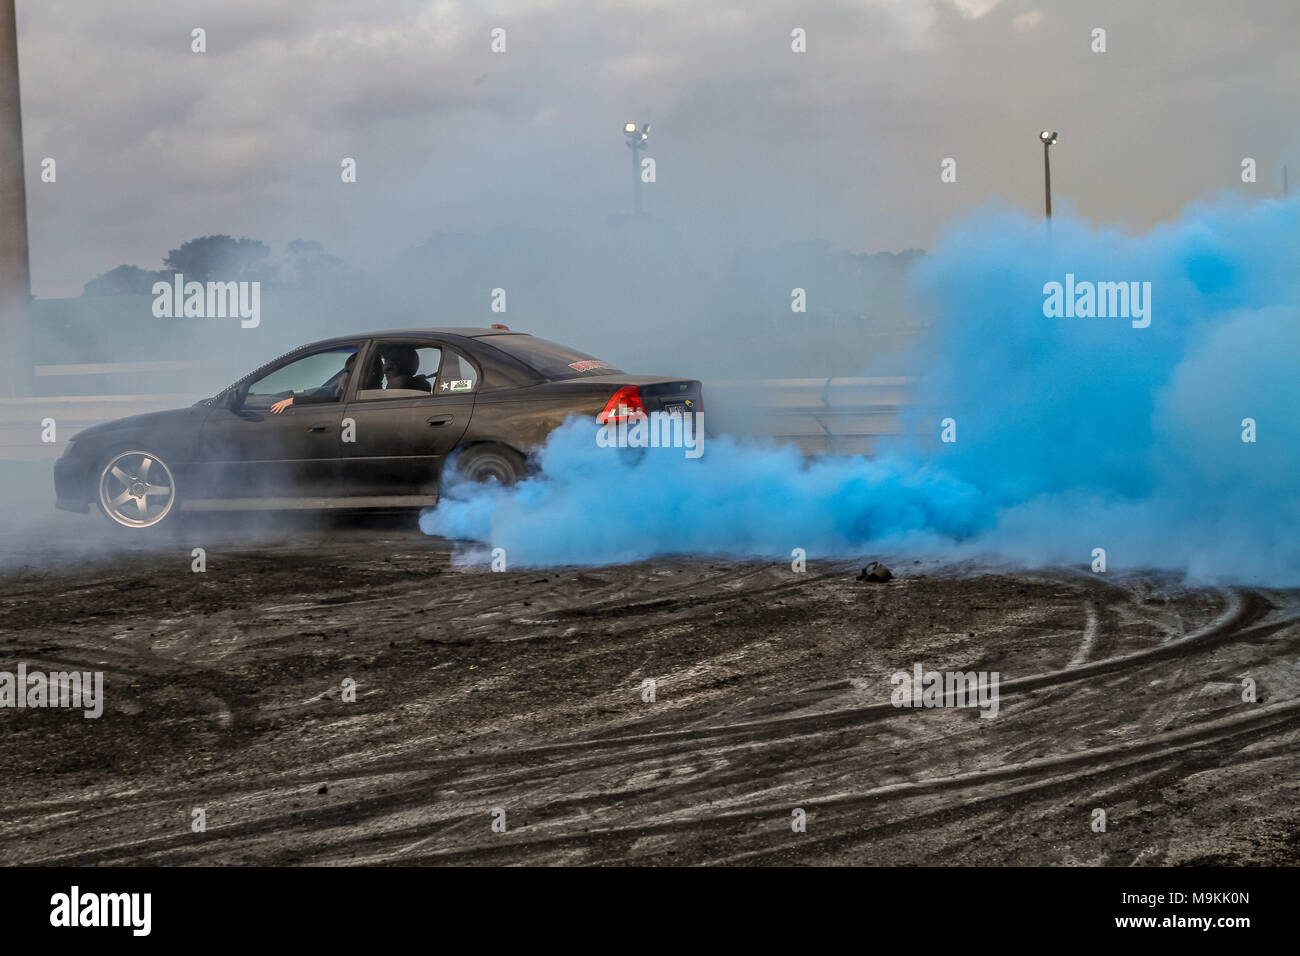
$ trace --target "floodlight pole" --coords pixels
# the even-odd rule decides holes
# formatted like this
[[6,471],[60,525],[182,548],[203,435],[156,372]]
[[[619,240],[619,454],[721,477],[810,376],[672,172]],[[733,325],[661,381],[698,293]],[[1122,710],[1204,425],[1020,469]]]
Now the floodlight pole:
[[641,214],[640,192],[639,188],[640,182],[640,170],[638,157],[639,147],[636,141],[633,141],[628,144],[631,148],[633,180],[634,212],[637,216]]
[[1051,192],[1050,169],[1050,141],[1044,140],[1043,144],[1045,195],[1045,209],[1046,219],[1050,221],[1052,214]]
[[623,125],[627,144],[632,156],[634,212],[637,216],[641,213],[640,191],[640,169],[639,152],[648,148],[648,138],[649,124],[639,124],[629,122]]

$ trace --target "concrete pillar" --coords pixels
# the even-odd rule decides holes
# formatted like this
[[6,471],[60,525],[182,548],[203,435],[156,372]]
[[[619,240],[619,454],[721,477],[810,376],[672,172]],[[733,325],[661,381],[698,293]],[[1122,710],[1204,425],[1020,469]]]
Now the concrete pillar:
[[31,340],[30,280],[17,46],[15,0],[0,0],[0,397],[31,395],[33,367]]

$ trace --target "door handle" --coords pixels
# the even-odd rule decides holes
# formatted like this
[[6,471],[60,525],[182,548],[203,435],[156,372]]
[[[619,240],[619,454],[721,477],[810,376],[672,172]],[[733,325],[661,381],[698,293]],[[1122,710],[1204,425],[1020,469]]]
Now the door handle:
[[310,425],[308,429],[311,432],[324,432],[328,430],[328,426],[323,424]]
[[427,423],[431,426],[439,426],[453,423],[454,419],[452,415],[437,415],[427,419]]

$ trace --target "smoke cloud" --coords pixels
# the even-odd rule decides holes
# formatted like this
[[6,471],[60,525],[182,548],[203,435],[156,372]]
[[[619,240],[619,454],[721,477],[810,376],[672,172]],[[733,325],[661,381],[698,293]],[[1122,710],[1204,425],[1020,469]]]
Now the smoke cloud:
[[[909,433],[872,457],[820,456],[805,460],[793,449],[745,438],[713,439],[698,462],[673,449],[615,450],[597,448],[594,423],[573,421],[554,434],[540,455],[542,474],[513,489],[456,487],[420,521],[423,530],[505,548],[511,565],[596,564],[677,553],[781,557],[800,547],[811,557],[856,556],[867,550],[957,556],[989,553],[1026,564],[1090,565],[1095,548],[1103,548],[1110,571],[1157,568],[1183,571],[1200,580],[1300,584],[1295,477],[1300,469],[1300,313],[1295,264],[1300,245],[1300,202],[1246,203],[1226,199],[1191,207],[1176,221],[1135,236],[1058,216],[1049,237],[1041,220],[992,206],[952,226],[910,273],[915,294],[932,310],[930,328],[910,360],[921,385],[905,417]],[[1070,276],[1080,283],[1150,283],[1150,325],[1138,329],[1127,316],[1054,318],[1044,315],[1045,285]],[[940,422],[950,417],[956,441],[940,442]]]

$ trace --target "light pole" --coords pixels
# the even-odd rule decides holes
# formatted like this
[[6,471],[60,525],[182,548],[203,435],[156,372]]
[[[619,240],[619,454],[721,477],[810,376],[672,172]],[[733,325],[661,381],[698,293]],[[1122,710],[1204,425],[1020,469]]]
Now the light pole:
[[1044,152],[1044,171],[1045,191],[1046,219],[1050,221],[1052,215],[1049,148],[1057,142],[1058,132],[1045,130],[1040,132],[1039,137],[1043,144]]
[[0,0],[0,332],[5,346],[0,357],[0,397],[30,396],[33,380],[31,306],[26,199],[19,86],[19,70],[14,0]]
[[640,195],[639,191],[640,177],[640,164],[638,154],[648,148],[648,135],[650,124],[639,125],[633,122],[627,122],[623,129],[626,139],[626,143],[632,154],[634,209],[636,214],[640,215]]

